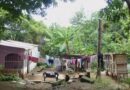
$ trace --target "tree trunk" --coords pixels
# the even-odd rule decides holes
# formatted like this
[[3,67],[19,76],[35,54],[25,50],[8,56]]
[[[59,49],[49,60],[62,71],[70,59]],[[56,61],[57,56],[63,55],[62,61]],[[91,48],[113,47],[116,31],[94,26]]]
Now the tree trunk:
[[129,15],[130,13],[130,0],[125,0],[125,1],[127,4],[129,11]]
[[67,41],[66,43],[66,50],[67,54],[70,54],[69,45]]
[[98,41],[97,52],[98,62],[97,73],[96,78],[100,77],[101,75],[101,62],[99,58],[99,56],[101,53],[101,35],[102,27],[102,23],[101,19],[99,19],[99,23],[98,32]]

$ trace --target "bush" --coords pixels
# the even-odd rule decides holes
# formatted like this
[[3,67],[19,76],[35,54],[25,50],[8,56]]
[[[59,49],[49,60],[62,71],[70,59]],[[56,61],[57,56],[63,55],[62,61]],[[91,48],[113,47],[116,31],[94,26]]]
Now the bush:
[[50,68],[52,66],[48,66],[46,63],[38,62],[37,65],[39,67],[46,68]]
[[2,70],[3,69],[3,65],[0,65],[0,70]]
[[42,66],[44,64],[40,62],[39,63],[38,61],[37,66]]
[[[109,86],[111,82],[110,80],[103,78],[104,79],[100,78],[95,80],[95,84],[96,90],[100,90],[100,89],[105,87],[109,87]],[[111,90],[111,89],[110,88],[110,90]]]
[[20,79],[20,78],[13,74],[10,74],[6,75],[0,74],[0,81],[19,81]]
[[38,61],[37,66],[48,66],[46,63],[39,62]]
[[130,74],[130,70],[128,70],[128,74]]
[[95,62],[92,62],[91,67],[93,70],[97,68],[97,61],[93,61]]
[[121,81],[124,83],[128,84],[130,88],[130,78],[128,77],[125,78],[124,77]]

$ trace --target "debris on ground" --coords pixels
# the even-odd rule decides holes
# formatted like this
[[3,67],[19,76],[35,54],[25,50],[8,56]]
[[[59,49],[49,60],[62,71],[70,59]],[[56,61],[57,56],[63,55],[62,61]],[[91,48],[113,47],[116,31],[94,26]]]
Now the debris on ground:
[[90,78],[86,76],[81,76],[80,80],[81,82],[85,82],[93,84],[94,82],[95,81]]

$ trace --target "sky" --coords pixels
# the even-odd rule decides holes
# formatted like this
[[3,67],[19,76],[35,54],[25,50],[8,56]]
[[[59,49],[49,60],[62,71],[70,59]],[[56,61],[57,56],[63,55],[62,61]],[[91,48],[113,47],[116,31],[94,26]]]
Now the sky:
[[52,24],[52,23],[56,23],[62,26],[68,26],[72,25],[70,23],[70,19],[74,16],[76,12],[81,11],[79,10],[84,9],[85,14],[87,18],[90,18],[92,13],[96,12],[97,11],[98,11],[103,8],[107,5],[105,1],[106,0],[76,0],[73,2],[69,2],[67,3],[59,1],[58,4],[58,6],[57,7],[53,7],[53,6],[49,8],[46,10],[47,14],[45,17],[42,17],[37,15],[33,15],[33,17],[35,20],[44,22],[44,24],[46,24],[48,26]]

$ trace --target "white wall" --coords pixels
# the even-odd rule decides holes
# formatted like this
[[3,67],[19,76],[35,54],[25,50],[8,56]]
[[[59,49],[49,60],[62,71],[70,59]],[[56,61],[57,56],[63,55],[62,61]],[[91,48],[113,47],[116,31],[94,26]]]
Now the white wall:
[[[32,56],[35,57],[39,58],[40,54],[38,50],[38,47],[36,47],[32,49]],[[30,71],[35,68],[37,63],[35,63],[31,61],[30,62],[29,61],[30,65],[29,69],[30,67]]]
[[28,68],[27,66],[28,60],[28,55],[31,51],[31,56],[39,58],[40,54],[38,50],[38,47],[36,47],[28,51],[27,49],[25,52],[26,59],[24,61],[24,69],[23,67],[24,74],[27,73],[27,68],[30,70],[29,71],[29,72],[35,68],[37,63],[35,63],[31,61],[29,61],[29,66]]
[[24,62],[23,65],[23,73],[26,74],[27,72],[27,63],[28,59],[27,61],[28,57],[28,52],[27,49],[24,53],[25,57],[24,61],[22,62]]

